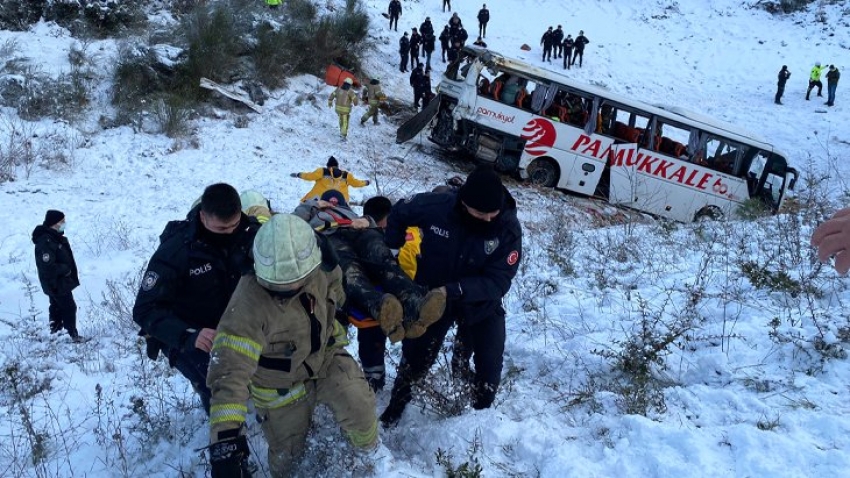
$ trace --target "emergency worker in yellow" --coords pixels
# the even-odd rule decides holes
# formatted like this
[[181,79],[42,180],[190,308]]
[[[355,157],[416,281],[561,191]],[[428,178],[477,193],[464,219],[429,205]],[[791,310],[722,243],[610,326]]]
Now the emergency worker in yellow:
[[357,95],[352,91],[353,80],[350,78],[346,78],[341,86],[334,91],[329,98],[327,106],[332,107],[336,102],[335,110],[339,118],[339,124],[341,136],[344,140],[347,136],[349,120],[352,106],[358,106],[358,100]]
[[811,91],[817,86],[817,96],[822,97],[822,85],[821,78],[823,71],[826,67],[822,66],[820,62],[816,62],[812,69],[810,73],[809,83],[805,99],[809,101]]
[[260,192],[253,190],[246,190],[240,194],[240,199],[243,213],[250,217],[254,217],[261,224],[266,223],[271,217],[270,203]]
[[313,199],[319,199],[327,190],[338,190],[344,197],[346,202],[350,201],[349,194],[349,186],[357,188],[368,186],[371,181],[357,179],[353,174],[348,171],[340,169],[338,161],[333,155],[328,160],[325,168],[319,168],[311,172],[290,173],[291,177],[316,182],[312,188],[300,201],[303,202]]
[[247,442],[242,430],[246,417],[246,400],[252,399],[268,445],[269,468],[273,477],[291,476],[306,444],[306,437],[316,405],[320,402],[330,407],[345,434],[355,448],[366,451],[378,448],[375,395],[370,390],[358,365],[344,348],[347,343],[345,330],[335,318],[335,310],[345,300],[340,267],[323,260],[317,239],[311,227],[301,219],[288,214],[277,214],[261,227],[254,242],[255,274],[246,275],[240,281],[220,322],[212,350],[207,383],[212,392],[210,420],[210,460],[213,478],[241,477],[240,464],[248,454]]
[[381,102],[386,100],[386,96],[382,91],[379,79],[373,78],[368,85],[364,88],[363,99],[364,103],[368,101],[369,108],[366,114],[360,120],[361,125],[364,125],[369,118],[372,118],[375,125],[379,124],[378,117],[379,113],[378,109]]

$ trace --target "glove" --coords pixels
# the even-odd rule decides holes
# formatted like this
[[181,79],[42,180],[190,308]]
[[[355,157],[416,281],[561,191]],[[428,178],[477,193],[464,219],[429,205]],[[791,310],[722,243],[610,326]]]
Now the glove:
[[365,186],[369,186],[371,183],[371,181],[369,180],[365,180]]
[[209,449],[212,478],[250,478],[250,474],[245,474],[241,463],[250,455],[246,436],[242,435],[236,437],[223,440],[211,445]]
[[299,173],[290,173],[290,177],[297,178],[299,177]]

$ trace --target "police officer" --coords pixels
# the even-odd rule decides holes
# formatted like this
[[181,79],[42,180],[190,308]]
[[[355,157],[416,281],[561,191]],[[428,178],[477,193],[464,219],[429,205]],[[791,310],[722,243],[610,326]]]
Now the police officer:
[[81,341],[76,325],[76,312],[77,308],[72,291],[80,285],[76,263],[68,240],[64,235],[66,220],[63,212],[56,210],[47,210],[42,224],[37,226],[32,233],[32,240],[35,245],[35,256],[38,275],[42,289],[49,299],[49,321],[51,333],[56,333],[64,327],[74,342]]
[[478,36],[482,38],[486,38],[486,31],[487,25],[490,19],[490,13],[485,3],[479,11],[477,17],[479,24],[479,32]]
[[400,64],[399,68],[400,72],[407,72],[407,64],[408,58],[410,51],[410,41],[408,37],[408,33],[405,31],[399,41],[399,46]]
[[140,287],[133,310],[133,320],[140,325],[148,341],[149,353],[154,359],[160,348],[167,354],[170,364],[189,380],[200,397],[204,409],[209,413],[210,391],[206,385],[209,354],[221,316],[242,275],[250,271],[253,265],[249,250],[260,223],[242,213],[239,193],[231,186],[222,182],[207,187],[202,195],[200,204],[193,209],[186,220],[170,222],[160,237],[161,243],[149,262]]
[[399,0],[391,0],[388,7],[388,16],[390,21],[389,28],[397,31],[397,26],[398,20],[402,13],[402,6]]
[[398,248],[405,243],[405,232],[408,227],[418,227],[422,232],[421,251],[415,281],[428,287],[444,287],[447,294],[446,312],[440,320],[430,326],[420,338],[403,340],[402,357],[389,404],[381,416],[383,426],[392,426],[400,419],[406,405],[410,402],[412,386],[424,377],[435,361],[447,332],[454,323],[458,326],[457,336],[460,352],[453,361],[455,368],[462,372],[464,362],[472,357],[474,362],[473,407],[479,410],[492,406],[500,381],[505,338],[505,313],[501,305],[502,297],[508,292],[522,253],[522,231],[516,215],[516,202],[490,167],[480,167],[471,173],[458,192],[418,194],[408,201],[397,202],[389,216],[385,239],[389,247]]
[[246,402],[251,397],[268,444],[268,458],[271,475],[277,477],[290,476],[305,448],[307,435],[316,403],[324,403],[330,408],[352,445],[366,454],[379,448],[374,396],[357,364],[345,349],[347,342],[345,329],[335,318],[335,311],[345,300],[340,267],[324,262],[315,234],[307,223],[292,215],[278,214],[260,228],[253,248],[256,272],[241,279],[218,326],[218,331],[213,345],[207,385],[213,391],[210,421],[210,460],[213,477],[242,477],[241,466],[249,452],[243,429],[247,412]]

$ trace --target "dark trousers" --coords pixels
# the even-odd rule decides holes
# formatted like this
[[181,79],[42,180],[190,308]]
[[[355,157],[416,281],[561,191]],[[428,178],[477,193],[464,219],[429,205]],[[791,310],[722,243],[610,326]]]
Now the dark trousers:
[[810,80],[806,95],[806,100],[809,100],[809,97],[812,90],[813,90],[816,86],[818,90],[817,92],[817,96],[822,96],[822,82],[819,80]]
[[575,52],[570,65],[574,65],[577,59],[579,60],[579,64],[580,68],[582,66],[583,56],[583,50],[575,49]]
[[445,64],[446,61],[446,56],[448,49],[447,47],[441,46],[441,50],[442,60]]
[[566,69],[570,69],[571,65],[572,55],[573,51],[570,47],[570,49],[564,49],[563,54],[563,68]]
[[775,103],[780,103],[781,97],[783,96],[785,89],[785,84],[783,83],[779,83],[777,87],[777,91],[775,97]]
[[[461,374],[465,363],[467,367],[471,356],[476,369],[472,374],[474,397],[473,406],[477,409],[490,407],[500,384],[505,338],[505,325],[504,316],[499,315],[487,318],[476,324],[469,326],[460,326],[458,332],[458,341],[461,345],[452,360],[453,370]],[[405,339],[402,343],[402,358],[392,392],[391,401],[387,409],[402,410],[412,399],[412,386],[424,378],[435,362],[448,330],[455,322],[455,317],[446,315],[437,322],[430,326],[422,336],[416,339]]]
[[367,379],[371,384],[375,383],[375,389],[379,389],[383,388],[385,381],[385,366],[384,359],[386,348],[386,337],[380,327],[357,328],[358,352],[362,368]]
[[416,66],[420,65],[418,50],[416,53],[412,52],[410,58],[410,68],[412,69]]
[[407,72],[408,55],[405,53],[399,55],[401,60],[400,63],[400,67],[399,67],[401,72]]
[[554,45],[554,56],[556,59],[561,57],[561,56],[563,49],[562,44],[558,43]]
[[450,0],[443,0],[442,4],[443,6],[443,12],[445,12],[448,7],[449,12],[450,10],[451,12],[451,4]]
[[210,355],[208,353],[194,347],[190,352],[179,350],[170,354],[170,360],[173,366],[185,377],[189,380],[200,399],[205,412],[209,415],[210,411],[210,406],[211,392],[207,385],[207,373],[210,360]]
[[398,16],[396,15],[390,15],[390,21],[389,28],[394,30],[397,31]]
[[550,46],[544,46],[543,49],[543,54],[542,61],[547,61],[547,57],[549,61],[551,61],[552,47]]
[[486,34],[487,22],[479,22],[479,34],[482,38],[486,38]]
[[77,307],[71,291],[61,294],[49,295],[49,314],[50,330],[52,334],[64,328],[72,338],[78,335],[76,324],[76,315]]

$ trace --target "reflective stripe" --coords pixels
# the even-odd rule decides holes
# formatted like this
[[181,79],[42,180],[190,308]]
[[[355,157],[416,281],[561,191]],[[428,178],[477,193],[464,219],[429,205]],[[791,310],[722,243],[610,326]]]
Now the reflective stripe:
[[218,332],[213,343],[212,352],[221,347],[226,347],[250,358],[256,362],[259,358],[260,354],[262,350],[262,346],[258,343],[250,339],[244,337]]
[[336,347],[344,347],[350,344],[348,338],[347,331],[338,320],[334,320],[334,330],[333,337],[334,341],[333,346]]
[[231,403],[226,403],[222,404],[214,405],[210,407],[210,424],[214,425],[226,422],[236,422],[240,423],[245,422],[245,416],[247,413],[247,408],[245,404]]
[[[306,396],[307,393],[305,385],[301,383],[289,389],[280,390],[257,387],[253,385],[248,385],[256,406],[261,408],[272,409],[279,408],[290,404]],[[284,392],[283,396],[280,392]]]
[[367,448],[372,446],[377,442],[378,436],[377,420],[375,420],[370,428],[363,432],[357,432],[350,429],[347,433],[349,440],[353,446],[360,448]]

